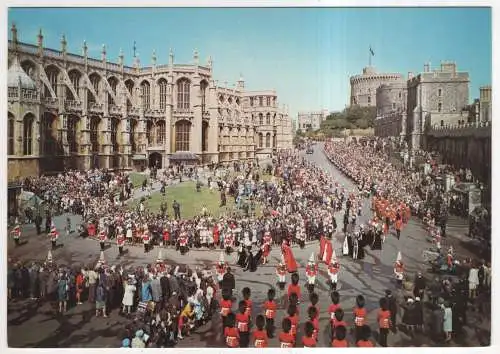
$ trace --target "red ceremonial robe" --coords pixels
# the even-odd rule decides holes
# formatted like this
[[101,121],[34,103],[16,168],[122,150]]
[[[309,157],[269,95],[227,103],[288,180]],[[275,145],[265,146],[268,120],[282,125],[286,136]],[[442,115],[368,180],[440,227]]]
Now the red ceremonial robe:
[[286,266],[289,273],[293,273],[297,271],[298,266],[293,254],[291,247],[287,245],[284,245],[282,249],[283,254]]
[[319,256],[322,261],[323,257],[323,253],[325,250],[325,245],[327,242],[327,240],[325,236],[323,234],[320,239],[320,247]]
[[327,265],[329,265],[331,261],[333,253],[333,247],[331,242],[329,241],[328,240],[325,244],[324,252],[322,255],[321,261],[322,261]]

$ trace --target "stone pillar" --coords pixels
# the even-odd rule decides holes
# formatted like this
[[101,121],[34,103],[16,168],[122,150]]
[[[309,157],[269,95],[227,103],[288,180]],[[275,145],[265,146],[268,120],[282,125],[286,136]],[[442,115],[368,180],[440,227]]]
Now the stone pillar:
[[[111,147],[110,143],[111,123],[111,117],[107,116],[107,108],[103,108],[105,109],[105,114],[102,118],[101,143],[102,149],[100,153],[100,163],[99,168],[109,168],[110,164]],[[103,107],[107,107],[106,103]]]
[[121,145],[123,150],[121,152],[120,168],[124,169],[130,167],[129,159],[131,159],[130,130],[131,129],[130,125],[131,123],[129,118],[125,118],[120,121],[120,125],[122,126],[121,133]]
[[172,152],[173,147],[172,144],[172,135],[174,118],[173,117],[173,110],[171,90],[169,85],[167,98],[167,102],[165,110],[165,130],[164,155],[162,164],[163,168],[168,167],[170,162],[169,157]]
[[208,109],[210,116],[208,131],[208,145],[207,149],[211,157],[211,161],[216,163],[219,162],[219,154],[218,150],[219,138],[218,113],[216,91],[215,83],[211,80],[208,91],[207,103]]
[[192,84],[190,89],[191,105],[194,117],[192,121],[190,136],[190,150],[197,154],[201,154],[202,152],[201,137],[202,139],[202,111],[201,102],[200,79],[199,75],[193,78]]

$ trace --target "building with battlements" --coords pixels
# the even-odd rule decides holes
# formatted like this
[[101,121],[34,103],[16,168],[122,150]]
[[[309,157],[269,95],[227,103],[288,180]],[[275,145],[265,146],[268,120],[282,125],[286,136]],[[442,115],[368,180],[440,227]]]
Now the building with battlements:
[[153,51],[151,67],[141,66],[138,56],[134,57],[133,67],[124,65],[124,54],[120,52],[117,63],[111,62],[104,45],[99,60],[88,57],[87,44],[83,44],[82,55],[67,53],[67,43],[63,35],[60,50],[45,48],[41,30],[36,45],[20,43],[17,38],[17,29],[13,25],[12,38],[8,44],[8,180],[16,180],[24,177],[73,169],[103,168],[129,170],[150,166],[165,167],[170,164],[173,156],[188,152],[196,155],[200,163],[222,163],[268,157],[274,152],[292,147],[292,122],[285,107],[279,105],[277,93],[273,90],[247,91],[242,77],[234,87],[219,85],[213,76],[213,63],[210,57],[206,64],[200,64],[198,51],[194,52],[192,64],[174,63],[174,53],[170,51],[168,64],[159,64]]
[[351,92],[350,99],[350,105],[358,105],[363,107],[376,106],[376,98],[377,100],[376,92],[380,85],[405,82],[402,75],[398,73],[377,73],[374,67],[369,66],[364,68],[362,74],[353,76],[350,79]]
[[466,109],[469,103],[469,73],[465,72],[458,72],[455,62],[442,62],[440,66],[433,71],[429,63],[425,64],[423,72],[415,76],[411,75],[408,80],[407,117],[407,119],[402,121],[403,129],[403,135],[405,135],[412,148],[417,149],[425,148],[425,133],[426,127],[437,125],[456,124],[467,119],[468,113]]
[[298,126],[297,129],[305,132],[309,130],[314,131],[319,130],[322,122],[325,120],[328,115],[328,110],[320,110],[322,111],[299,112],[297,118],[297,122]]

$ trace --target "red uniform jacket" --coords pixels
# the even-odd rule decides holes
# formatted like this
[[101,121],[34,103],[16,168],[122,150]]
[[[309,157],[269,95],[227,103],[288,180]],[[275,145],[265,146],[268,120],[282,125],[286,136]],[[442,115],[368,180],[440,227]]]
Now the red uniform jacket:
[[276,315],[277,305],[275,301],[272,301],[266,300],[263,306],[265,310],[265,317],[269,319],[274,319]]
[[347,340],[340,340],[334,339],[332,342],[331,346],[334,347],[340,348],[341,347],[347,347],[349,346]]
[[221,308],[220,312],[223,317],[227,316],[231,311],[232,305],[232,301],[230,300],[226,300],[222,299],[220,302],[220,308]]
[[235,348],[239,347],[239,333],[237,329],[233,327],[227,327],[224,329],[224,333],[226,344],[228,347]]
[[292,348],[294,347],[295,337],[290,333],[281,332],[279,335],[280,347],[283,348]]
[[258,329],[253,332],[254,340],[254,344],[256,348],[267,348],[268,346],[268,339],[266,330],[258,330]]
[[301,298],[301,290],[299,285],[289,284],[287,294],[289,298],[292,293],[296,293],[299,299]]
[[387,311],[384,311],[381,309],[378,314],[377,318],[378,322],[380,328],[388,329],[391,327],[390,314],[391,316],[390,311],[386,310]]
[[357,326],[362,326],[365,324],[366,318],[366,309],[364,308],[360,308],[356,307],[353,312],[354,312],[355,324]]
[[367,341],[361,340],[356,343],[357,345],[357,347],[374,347],[374,345],[371,341]]
[[314,337],[310,337],[304,336],[302,339],[303,346],[306,347],[316,347],[316,339]]
[[331,304],[328,308],[328,310],[327,310],[330,315],[330,320],[332,320],[334,319],[335,311],[340,308],[340,304]]
[[249,331],[249,317],[246,313],[240,314],[242,313],[239,313],[235,315],[236,320],[236,324],[237,328],[240,333],[245,333]]

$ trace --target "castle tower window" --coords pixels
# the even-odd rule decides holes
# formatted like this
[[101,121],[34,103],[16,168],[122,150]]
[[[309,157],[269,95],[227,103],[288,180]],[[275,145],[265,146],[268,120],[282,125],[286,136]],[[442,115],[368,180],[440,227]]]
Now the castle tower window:
[[267,106],[270,106],[271,104],[271,99],[272,98],[268,97],[267,96],[266,101]]
[[259,113],[259,125],[263,125],[264,124],[263,115],[262,113]]
[[259,97],[259,106],[263,106],[263,97]]
[[368,96],[367,101],[369,105],[371,102],[371,96]]
[[442,95],[442,89],[438,89],[438,97],[441,97]]
[[271,118],[270,113],[267,113],[266,116],[266,125],[270,125],[271,123],[270,119],[271,121]]
[[442,103],[438,103],[438,112],[441,112],[442,110]]

